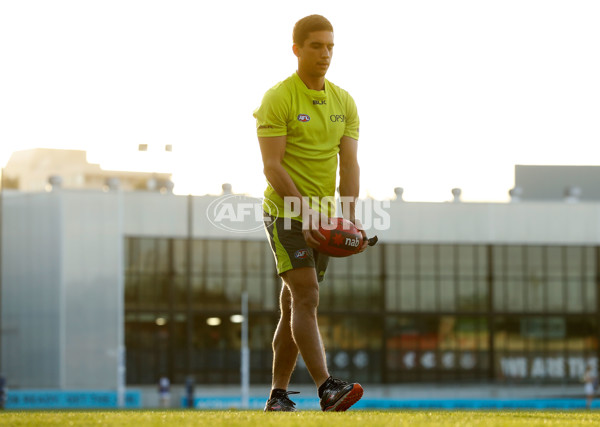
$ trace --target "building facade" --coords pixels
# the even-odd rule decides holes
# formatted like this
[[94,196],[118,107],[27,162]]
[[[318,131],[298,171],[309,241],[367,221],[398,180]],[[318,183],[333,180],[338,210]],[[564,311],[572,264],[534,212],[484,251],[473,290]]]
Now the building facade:
[[[53,187],[59,187],[71,189],[100,189],[104,187],[109,188],[118,180],[120,188],[126,191],[141,190],[172,192],[173,186],[170,173],[144,172],[105,170],[98,164],[88,162],[86,152],[81,150],[73,150],[37,148],[14,152],[1,172],[0,181],[0,186],[6,189],[13,189],[25,192],[42,192]],[[147,153],[140,153],[140,157],[147,157]],[[145,166],[144,162],[140,161],[139,167]],[[157,154],[153,153],[155,159]]]
[[[62,190],[45,193],[4,192],[2,207],[2,331],[1,368],[12,388],[115,388],[122,374],[128,386],[155,384],[159,377],[166,374],[173,383],[182,383],[190,374],[198,384],[240,383],[241,313],[242,293],[248,294],[251,384],[270,384],[272,335],[278,318],[277,303],[281,285],[260,221],[260,201],[237,195],[186,197],[148,192]],[[319,319],[331,373],[365,383],[392,384],[409,382],[578,383],[588,363],[597,369],[600,310],[600,202],[535,201],[520,203],[383,203],[367,200],[361,205],[367,219],[370,235],[377,234],[380,242],[360,255],[331,260],[320,294]],[[293,382],[312,383],[300,358]],[[121,356],[127,371],[119,371]]]

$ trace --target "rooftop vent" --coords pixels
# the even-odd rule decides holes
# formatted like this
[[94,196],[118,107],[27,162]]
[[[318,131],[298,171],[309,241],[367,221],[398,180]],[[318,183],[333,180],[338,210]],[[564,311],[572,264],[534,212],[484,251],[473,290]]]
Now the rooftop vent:
[[511,199],[511,202],[519,202],[521,201],[521,197],[523,193],[523,189],[521,187],[515,186],[515,187],[509,190],[509,195]]
[[120,181],[118,178],[112,177],[113,178],[108,178],[106,181],[106,187],[108,191],[115,191],[119,189],[120,185]]
[[453,197],[453,202],[456,203],[460,203],[461,201],[461,196],[462,190],[459,188],[454,188],[451,190]]
[[395,187],[394,190],[395,196],[395,200],[399,201],[403,201],[403,196],[404,188],[402,187]]
[[582,194],[582,191],[580,187],[576,186],[567,186],[564,191],[564,201],[568,203],[575,203],[579,202]]
[[46,187],[48,191],[58,190],[58,189],[62,188],[63,180],[61,176],[55,175],[53,175],[48,178],[48,183],[47,187]]

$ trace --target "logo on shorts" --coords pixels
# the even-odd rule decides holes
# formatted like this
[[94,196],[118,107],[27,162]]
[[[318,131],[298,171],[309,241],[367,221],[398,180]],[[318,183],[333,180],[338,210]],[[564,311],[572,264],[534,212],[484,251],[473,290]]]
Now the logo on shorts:
[[308,250],[306,249],[300,249],[295,252],[294,257],[297,259],[305,259],[308,255]]
[[298,120],[302,122],[306,122],[310,121],[310,116],[306,114],[299,114],[298,116]]

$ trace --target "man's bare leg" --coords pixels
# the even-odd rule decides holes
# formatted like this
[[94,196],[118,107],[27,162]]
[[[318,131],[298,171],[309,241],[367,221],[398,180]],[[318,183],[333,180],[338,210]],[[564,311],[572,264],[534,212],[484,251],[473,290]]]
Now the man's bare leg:
[[288,385],[297,360],[298,352],[298,348],[293,338],[291,327],[291,294],[287,285],[283,282],[280,297],[280,307],[281,313],[278,325],[275,332],[272,345],[273,349],[273,366],[272,389],[278,389],[287,390]]
[[293,339],[317,387],[324,383],[329,377],[324,350],[317,321],[317,309],[319,301],[319,288],[316,273],[314,268],[307,267],[290,270],[283,274],[283,279],[291,294],[291,331]]

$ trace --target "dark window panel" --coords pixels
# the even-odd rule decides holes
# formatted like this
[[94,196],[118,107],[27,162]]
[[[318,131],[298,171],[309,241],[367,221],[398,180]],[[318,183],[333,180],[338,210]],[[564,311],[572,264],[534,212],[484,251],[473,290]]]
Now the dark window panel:
[[[447,381],[478,381],[491,379],[507,382],[576,382],[578,369],[597,355],[596,292],[597,253],[595,247],[449,245],[381,244],[356,257],[332,260],[321,290],[320,320],[329,359],[337,375],[347,375],[364,382]],[[130,237],[125,240],[125,277],[127,377],[128,384],[153,384],[165,369],[173,382],[181,382],[188,375],[193,375],[197,383],[239,383],[240,324],[231,322],[231,315],[240,313],[241,290],[246,286],[250,297],[250,340],[253,383],[269,383],[272,358],[270,346],[278,315],[277,305],[281,283],[274,273],[273,257],[266,242],[202,240],[192,240],[192,276],[187,277],[187,239],[155,239]],[[312,383],[310,376],[300,360],[294,381]],[[218,317],[222,323],[212,326],[205,323],[209,317]],[[488,307],[488,289],[493,289],[492,310]],[[487,250],[493,263],[488,266]]]

